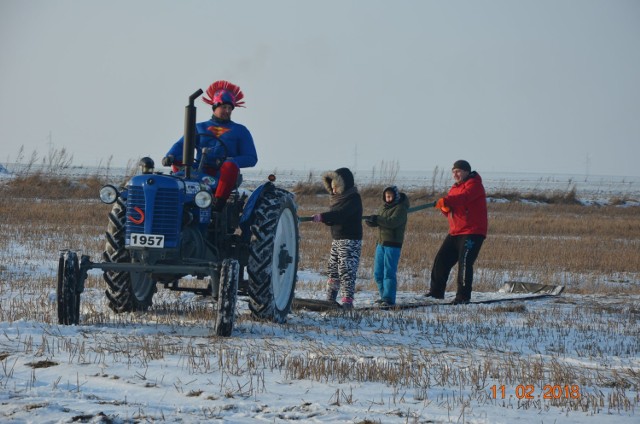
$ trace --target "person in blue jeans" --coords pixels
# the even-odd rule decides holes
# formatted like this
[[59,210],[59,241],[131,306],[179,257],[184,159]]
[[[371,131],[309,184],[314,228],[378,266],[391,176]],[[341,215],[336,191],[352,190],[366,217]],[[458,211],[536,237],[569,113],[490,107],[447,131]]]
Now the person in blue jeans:
[[379,209],[377,215],[373,215],[366,219],[364,223],[371,227],[375,227],[379,229],[374,262],[374,278],[377,285],[380,297],[375,303],[383,307],[393,306],[396,302],[397,280],[397,270],[406,227],[409,204],[409,200],[405,194],[398,191],[397,186],[391,186],[384,189],[382,197],[384,202]]

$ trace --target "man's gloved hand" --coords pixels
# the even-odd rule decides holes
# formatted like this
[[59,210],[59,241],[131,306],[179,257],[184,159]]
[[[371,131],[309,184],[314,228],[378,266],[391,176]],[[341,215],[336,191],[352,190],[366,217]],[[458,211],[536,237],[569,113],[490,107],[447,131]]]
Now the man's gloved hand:
[[322,222],[322,215],[320,214],[314,214],[312,217],[312,221],[315,222]]
[[444,198],[439,198],[435,205],[435,208],[440,209],[443,213],[447,214],[450,212],[450,208],[447,206],[445,204]]
[[378,222],[377,224],[378,216],[379,215],[372,215],[365,219],[365,224],[370,227],[378,227]]
[[167,167],[171,166],[174,162],[175,161],[175,157],[172,155],[168,155],[161,160],[163,166]]

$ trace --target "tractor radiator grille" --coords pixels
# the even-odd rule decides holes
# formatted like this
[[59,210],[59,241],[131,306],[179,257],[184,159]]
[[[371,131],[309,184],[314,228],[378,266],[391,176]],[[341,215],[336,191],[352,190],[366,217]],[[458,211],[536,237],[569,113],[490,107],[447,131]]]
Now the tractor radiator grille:
[[[127,238],[132,233],[145,234],[145,222],[151,220],[151,230],[150,234],[161,235],[165,235],[165,247],[176,247],[179,238],[180,224],[181,220],[178,215],[181,211],[180,206],[180,195],[178,189],[171,189],[161,188],[152,193],[153,199],[148,200],[154,204],[147,210],[144,190],[140,187],[130,187],[127,202]],[[144,222],[136,223],[141,217],[136,207],[144,212]]]

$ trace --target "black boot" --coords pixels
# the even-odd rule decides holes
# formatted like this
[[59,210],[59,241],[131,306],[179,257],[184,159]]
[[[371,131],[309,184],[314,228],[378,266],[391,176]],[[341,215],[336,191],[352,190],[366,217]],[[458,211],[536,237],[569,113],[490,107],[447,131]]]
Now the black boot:
[[444,294],[437,294],[431,291],[428,292],[423,295],[428,298],[430,297],[436,299],[444,299]]

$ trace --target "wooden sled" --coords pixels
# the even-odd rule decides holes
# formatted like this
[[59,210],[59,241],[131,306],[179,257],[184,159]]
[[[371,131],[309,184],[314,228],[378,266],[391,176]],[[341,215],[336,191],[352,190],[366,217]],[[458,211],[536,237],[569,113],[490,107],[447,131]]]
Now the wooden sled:
[[[531,283],[511,281],[504,283],[503,287],[496,293],[473,293],[470,304],[486,304],[502,302],[530,300],[540,299],[560,295],[564,290],[565,286],[557,286],[535,283]],[[418,294],[409,302],[404,299],[399,299],[397,304],[389,307],[383,308],[377,305],[366,304],[349,310],[343,310],[339,303],[317,299],[312,299],[294,298],[292,305],[292,310],[304,310],[321,312],[324,311],[348,311],[352,310],[356,311],[377,310],[399,310],[440,305],[451,305],[453,298],[440,300],[432,299],[426,299]]]

